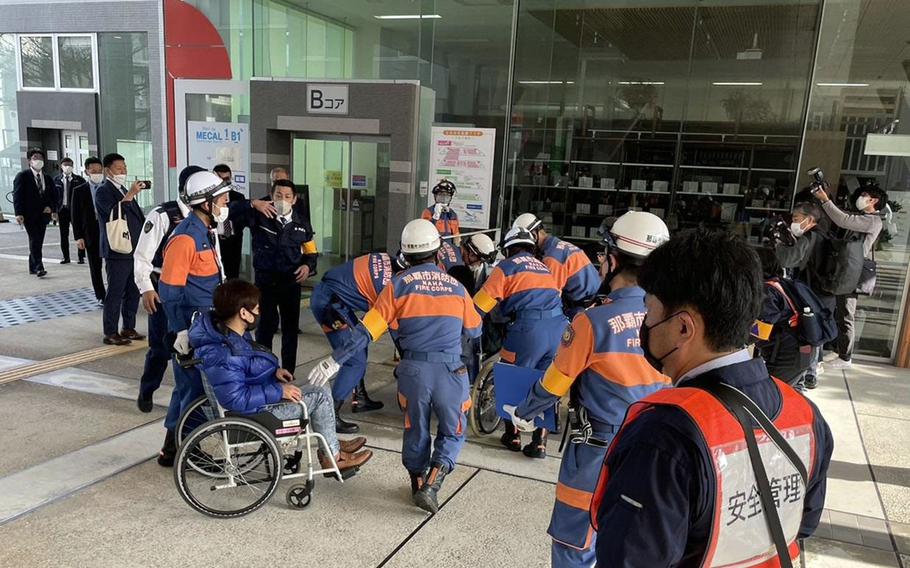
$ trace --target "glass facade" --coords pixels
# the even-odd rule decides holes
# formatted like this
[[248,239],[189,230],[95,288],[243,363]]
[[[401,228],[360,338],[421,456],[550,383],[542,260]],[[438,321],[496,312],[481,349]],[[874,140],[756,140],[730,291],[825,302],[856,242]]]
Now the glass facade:
[[[153,143],[151,131],[151,114],[149,104],[150,79],[148,57],[148,34],[143,32],[131,33],[102,33],[97,36],[99,56],[100,92],[99,116],[100,130],[99,147],[102,153],[117,152],[125,157],[130,179],[151,180],[154,176]],[[141,192],[138,199],[143,207],[154,205],[154,192]]]
[[20,36],[20,46],[22,73],[22,86],[26,88],[47,88],[51,89],[55,88],[54,69],[53,40],[52,36]]
[[22,153],[20,149],[20,140],[17,105],[17,89],[18,83],[16,57],[16,36],[12,34],[0,34],[0,191],[3,195],[0,201],[0,211],[12,212],[12,199],[11,194],[14,176],[22,169]]
[[60,85],[61,89],[92,89],[94,85],[94,64],[93,59],[92,36],[57,36],[58,48]]

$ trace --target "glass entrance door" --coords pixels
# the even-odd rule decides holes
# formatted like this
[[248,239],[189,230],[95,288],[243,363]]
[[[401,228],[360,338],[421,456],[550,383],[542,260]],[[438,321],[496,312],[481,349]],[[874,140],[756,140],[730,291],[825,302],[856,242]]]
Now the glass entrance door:
[[320,253],[320,274],[331,267],[371,251],[385,251],[388,219],[389,140],[382,138],[302,133],[294,136],[291,177],[309,200],[311,219]]
[[81,172],[85,160],[89,157],[88,136],[86,132],[66,131],[62,131],[63,149],[63,157],[70,157],[74,162],[75,166],[74,171]]

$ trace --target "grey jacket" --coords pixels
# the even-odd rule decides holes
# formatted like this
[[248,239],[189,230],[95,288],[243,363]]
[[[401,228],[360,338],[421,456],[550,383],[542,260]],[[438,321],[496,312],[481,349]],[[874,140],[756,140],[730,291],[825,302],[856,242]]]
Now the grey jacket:
[[834,224],[844,229],[865,234],[863,246],[864,258],[871,258],[873,248],[877,239],[883,228],[883,224],[880,214],[870,214],[863,213],[857,214],[849,214],[839,209],[833,202],[829,200],[822,204],[823,209]]

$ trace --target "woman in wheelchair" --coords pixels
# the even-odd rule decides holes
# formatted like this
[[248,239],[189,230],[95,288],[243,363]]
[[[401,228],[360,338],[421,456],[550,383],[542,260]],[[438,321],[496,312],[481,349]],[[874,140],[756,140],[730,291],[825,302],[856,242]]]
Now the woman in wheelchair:
[[[371,450],[361,450],[367,440],[362,437],[340,442],[335,434],[335,418],[331,395],[327,388],[310,385],[296,386],[290,383],[295,379],[286,369],[280,369],[277,357],[266,348],[254,342],[249,332],[254,330],[259,320],[260,291],[252,284],[238,278],[222,283],[214,292],[212,311],[197,317],[191,326],[189,340],[219,403],[226,411],[241,414],[253,414],[266,411],[283,420],[302,418],[301,400],[306,404],[312,429],[324,436],[333,453],[339,469],[343,471],[361,466],[373,456]],[[328,456],[320,455],[321,467],[332,467]]]

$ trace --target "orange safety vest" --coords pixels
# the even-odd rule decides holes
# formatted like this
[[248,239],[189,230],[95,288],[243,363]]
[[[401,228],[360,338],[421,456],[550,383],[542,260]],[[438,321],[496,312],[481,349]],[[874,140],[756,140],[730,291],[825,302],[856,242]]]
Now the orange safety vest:
[[[700,431],[712,457],[716,482],[713,517],[709,546],[701,563],[701,567],[780,567],[778,555],[766,523],[742,428],[738,420],[710,393],[695,387],[678,387],[657,392],[631,406],[622,428],[611,445],[607,458],[630,423],[650,408],[663,405],[676,407],[687,414]],[[799,546],[796,539],[802,519],[806,490],[796,469],[760,428],[755,433],[792,559],[799,558]],[[782,409],[773,423],[800,457],[811,476],[815,459],[814,413],[808,401],[785,383],[774,379],[782,396]],[[609,478],[609,469],[605,457],[590,509],[592,524],[597,531],[597,516]]]

